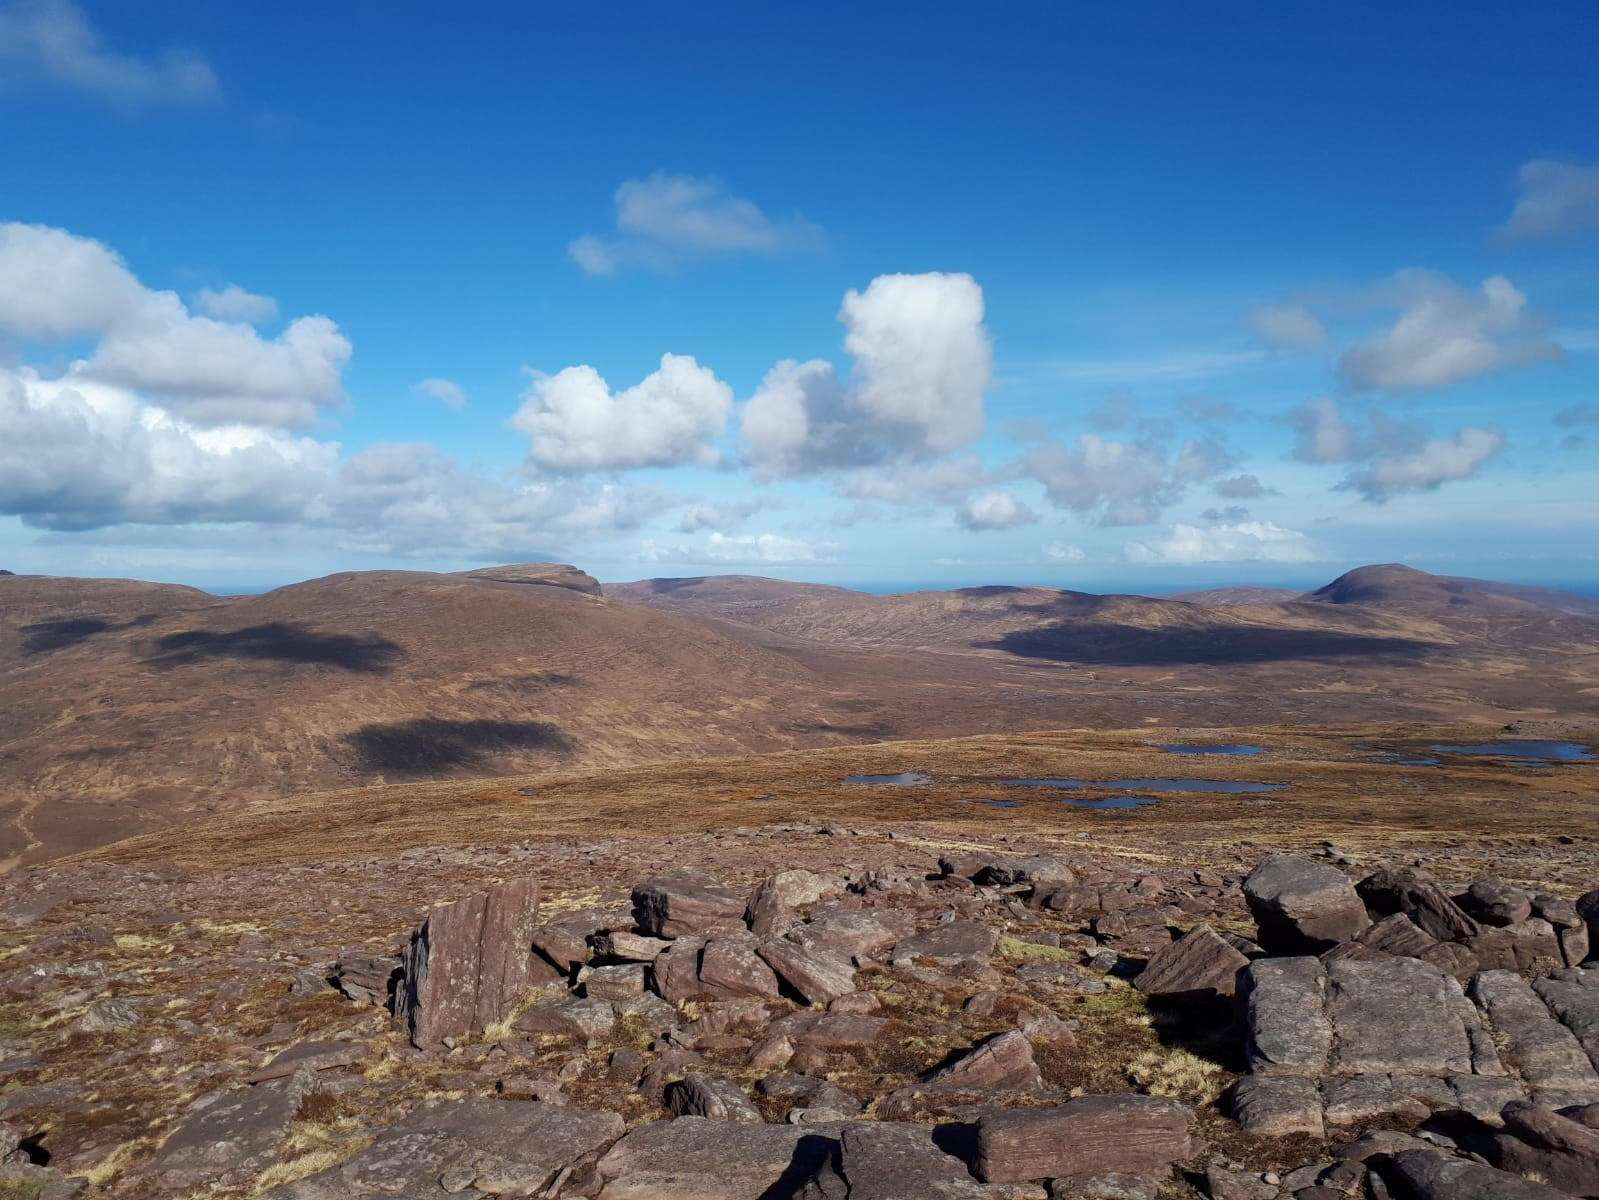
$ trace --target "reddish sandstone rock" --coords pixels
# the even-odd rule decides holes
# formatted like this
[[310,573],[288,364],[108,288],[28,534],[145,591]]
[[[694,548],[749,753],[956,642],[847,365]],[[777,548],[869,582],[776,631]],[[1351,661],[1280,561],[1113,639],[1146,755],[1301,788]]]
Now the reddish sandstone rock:
[[689,935],[743,929],[746,901],[743,895],[708,880],[672,877],[659,877],[639,883],[632,891],[633,917],[640,932],[648,937],[673,938]]
[[1189,1128],[1193,1116],[1186,1106],[1174,1100],[1128,1093],[1082,1096],[1060,1107],[990,1111],[978,1123],[977,1176],[987,1182],[1025,1182],[1064,1176],[1119,1172],[1134,1174],[1168,1170],[1173,1163],[1189,1156],[1193,1149]]
[[1214,932],[1209,925],[1199,925],[1177,941],[1154,951],[1144,969],[1134,980],[1135,987],[1146,995],[1159,996],[1195,995],[1232,996],[1236,993],[1238,972],[1248,965],[1248,959]]
[[539,905],[538,881],[529,877],[506,882],[454,902],[434,905],[424,923],[414,933],[404,955],[404,979],[396,995],[396,1015],[403,1021],[414,1045],[426,1049],[438,1047],[446,1037],[457,1038],[482,1030],[509,1014],[530,986],[530,948]]

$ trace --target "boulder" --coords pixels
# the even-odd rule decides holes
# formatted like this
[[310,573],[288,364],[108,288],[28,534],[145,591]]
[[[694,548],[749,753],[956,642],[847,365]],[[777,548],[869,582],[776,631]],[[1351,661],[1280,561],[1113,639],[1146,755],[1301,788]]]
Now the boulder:
[[1481,927],[1431,878],[1419,870],[1404,868],[1380,870],[1360,881],[1355,890],[1372,914],[1380,917],[1403,912],[1424,932],[1438,941],[1464,941],[1478,933]]
[[1193,997],[1233,996],[1236,992],[1238,972],[1248,965],[1249,960],[1215,933],[1209,925],[1199,925],[1178,940],[1156,950],[1134,981],[1134,987],[1148,996]]
[[991,956],[997,943],[997,934],[988,926],[970,921],[955,920],[947,922],[899,941],[894,948],[893,960],[896,964],[912,962],[918,959],[927,959],[939,964],[986,962]]
[[749,996],[775,1000],[779,994],[778,979],[771,967],[757,954],[753,940],[747,934],[740,938],[713,937],[707,941],[701,953],[699,969],[700,992],[715,997],[736,997]]
[[1288,855],[1275,855],[1265,858],[1243,882],[1243,893],[1260,932],[1260,943],[1274,954],[1318,953],[1353,937],[1371,923],[1364,906],[1347,878],[1334,867]]
[[1545,1184],[1526,1180],[1481,1163],[1430,1150],[1403,1150],[1392,1158],[1390,1166],[1382,1170],[1382,1174],[1395,1178],[1407,1192],[1399,1193],[1417,1200],[1571,1200],[1567,1194]]
[[1555,1017],[1571,1032],[1595,1066],[1599,1068],[1599,969],[1564,969],[1534,982],[1533,988]]
[[976,1174],[986,1182],[1012,1183],[1105,1172],[1143,1173],[1168,1171],[1173,1163],[1189,1156],[1193,1148],[1189,1129],[1193,1114],[1185,1105],[1173,1100],[1130,1093],[1082,1096],[1054,1108],[990,1110],[978,1120]]
[[691,935],[743,929],[746,898],[740,893],[705,879],[682,877],[657,877],[635,885],[631,895],[633,917],[639,931],[646,936],[670,939]]
[[617,929],[594,935],[588,939],[594,958],[603,962],[651,964],[658,955],[670,947],[672,943],[665,939],[648,937]]
[[1540,960],[1558,965],[1563,961],[1561,945],[1553,926],[1541,918],[1535,917],[1514,925],[1480,927],[1478,932],[1464,941],[1484,970],[1526,971]]
[[1599,888],[1595,888],[1579,897],[1574,903],[1574,909],[1586,924],[1589,936],[1590,946],[1595,949],[1599,949]]
[[1599,1197],[1599,1131],[1543,1107],[1527,1103],[1511,1103],[1502,1112],[1503,1128],[1491,1138],[1483,1153],[1490,1163],[1505,1171],[1526,1177],[1536,1177],[1575,1196],[1590,1198]]
[[1012,1030],[990,1038],[951,1063],[924,1076],[923,1085],[934,1089],[983,1091],[992,1090],[1025,1091],[1042,1087],[1043,1080],[1034,1059],[1029,1041],[1020,1031]]
[[1331,1125],[1347,1125],[1394,1117],[1411,1121],[1422,1121],[1431,1113],[1428,1106],[1393,1086],[1386,1075],[1363,1075],[1350,1078],[1331,1078],[1324,1081],[1322,1088],[1324,1120]]
[[403,973],[403,960],[399,954],[341,958],[335,965],[329,979],[340,993],[356,1003],[392,1009],[397,984]]
[[908,914],[892,910],[830,913],[799,926],[788,935],[789,939],[802,946],[827,950],[855,959],[879,956],[891,949],[902,938],[907,937],[914,931],[914,919]]
[[566,999],[552,1004],[535,1005],[521,1014],[512,1027],[522,1033],[560,1035],[588,1044],[608,1037],[616,1028],[617,1018],[611,1003],[600,998]]
[[685,937],[673,940],[668,948],[656,957],[650,968],[649,982],[654,991],[665,1000],[675,1003],[702,994],[699,979],[700,956],[707,939],[696,937]]
[[1517,924],[1533,916],[1533,904],[1527,893],[1498,879],[1483,879],[1472,883],[1460,900],[1461,907],[1472,917],[1483,924],[1498,926]]
[[423,924],[413,933],[404,954],[404,978],[396,993],[396,1013],[417,1048],[433,1049],[452,1039],[479,1032],[510,1014],[530,987],[530,948],[539,905],[538,884],[531,876],[505,882],[454,902],[434,905]]
[[700,1117],[711,1120],[762,1123],[763,1117],[736,1084],[728,1080],[700,1072],[691,1072],[667,1088],[666,1103],[674,1115]]
[[170,1186],[187,1188],[252,1178],[277,1160],[305,1089],[288,1080],[226,1089],[205,1093],[190,1104],[158,1152],[153,1168]]
[[588,961],[591,951],[588,940],[589,931],[566,924],[539,925],[532,931],[531,944],[536,953],[562,975],[567,975]]
[[643,963],[622,963],[608,966],[586,967],[579,971],[577,980],[586,998],[595,998],[610,1001],[624,1001],[642,994],[645,988],[646,968]]
[[249,1074],[247,1082],[254,1084],[276,1079],[288,1078],[303,1070],[314,1072],[350,1065],[360,1061],[366,1056],[367,1047],[359,1042],[329,1039],[298,1043],[286,1049],[272,1058],[268,1063]]
[[764,937],[782,933],[799,920],[797,909],[816,902],[833,890],[833,885],[821,876],[805,870],[784,870],[769,876],[756,887],[746,906],[745,920],[756,935]]
[[1324,1134],[1322,1101],[1315,1080],[1296,1076],[1268,1076],[1254,1075],[1239,1080],[1232,1090],[1231,1111],[1234,1118],[1245,1131],[1264,1136],[1281,1136],[1304,1133],[1320,1139]]
[[827,1004],[855,991],[855,971],[847,958],[823,949],[806,947],[785,938],[759,944],[755,953],[775,972],[778,979],[801,997],[809,1005]]

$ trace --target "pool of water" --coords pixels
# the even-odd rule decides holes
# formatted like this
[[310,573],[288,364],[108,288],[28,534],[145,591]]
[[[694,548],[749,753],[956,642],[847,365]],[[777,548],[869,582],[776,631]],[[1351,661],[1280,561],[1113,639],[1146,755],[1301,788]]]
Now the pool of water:
[[900,786],[918,786],[930,783],[930,777],[925,774],[917,772],[902,772],[890,774],[862,774],[846,776],[844,783],[851,784]]
[[1460,745],[1435,744],[1427,746],[1432,752],[1445,754],[1498,757],[1510,759],[1521,765],[1544,765],[1561,762],[1592,762],[1591,748],[1575,742],[1537,740],[1507,740],[1507,741]]
[[1251,756],[1261,754],[1263,747],[1243,744],[1207,744],[1201,745],[1179,744],[1162,744],[1157,747],[1166,752],[1187,755]]
[[1107,780],[1056,779],[1007,779],[999,781],[1010,786],[1048,788],[1065,791],[1098,788],[1124,790],[1128,792],[1154,792],[1235,794],[1272,792],[1285,789],[1289,785],[1244,781],[1231,781],[1200,779],[1150,778]]
[[1083,808],[1108,810],[1121,809],[1131,809],[1139,807],[1156,805],[1160,802],[1157,797],[1137,795],[1115,795],[1101,798],[1085,798],[1061,797],[1064,803]]

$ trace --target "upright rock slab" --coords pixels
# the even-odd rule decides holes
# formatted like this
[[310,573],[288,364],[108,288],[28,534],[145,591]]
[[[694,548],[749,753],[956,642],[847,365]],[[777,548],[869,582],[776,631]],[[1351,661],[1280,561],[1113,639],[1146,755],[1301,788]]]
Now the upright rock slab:
[[508,1015],[530,987],[532,934],[537,922],[539,891],[536,879],[528,877],[505,882],[455,902],[434,905],[404,951],[404,977],[396,993],[396,1015],[404,1022],[413,1045],[423,1049],[438,1048],[444,1040],[479,1032]]
[[1351,881],[1333,866],[1288,855],[1275,855],[1265,858],[1243,882],[1243,893],[1260,932],[1260,943],[1273,954],[1296,954],[1319,953],[1355,936],[1372,923]]

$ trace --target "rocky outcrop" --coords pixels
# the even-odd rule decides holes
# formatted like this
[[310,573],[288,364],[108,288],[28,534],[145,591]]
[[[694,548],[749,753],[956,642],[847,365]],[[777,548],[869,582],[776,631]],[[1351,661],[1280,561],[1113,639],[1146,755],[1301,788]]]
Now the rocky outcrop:
[[509,1015],[529,987],[531,965],[530,948],[539,905],[538,881],[525,878],[509,881],[454,902],[433,906],[423,924],[414,932],[404,954],[404,978],[397,992],[396,1011],[417,1048],[432,1048],[479,1031]]

